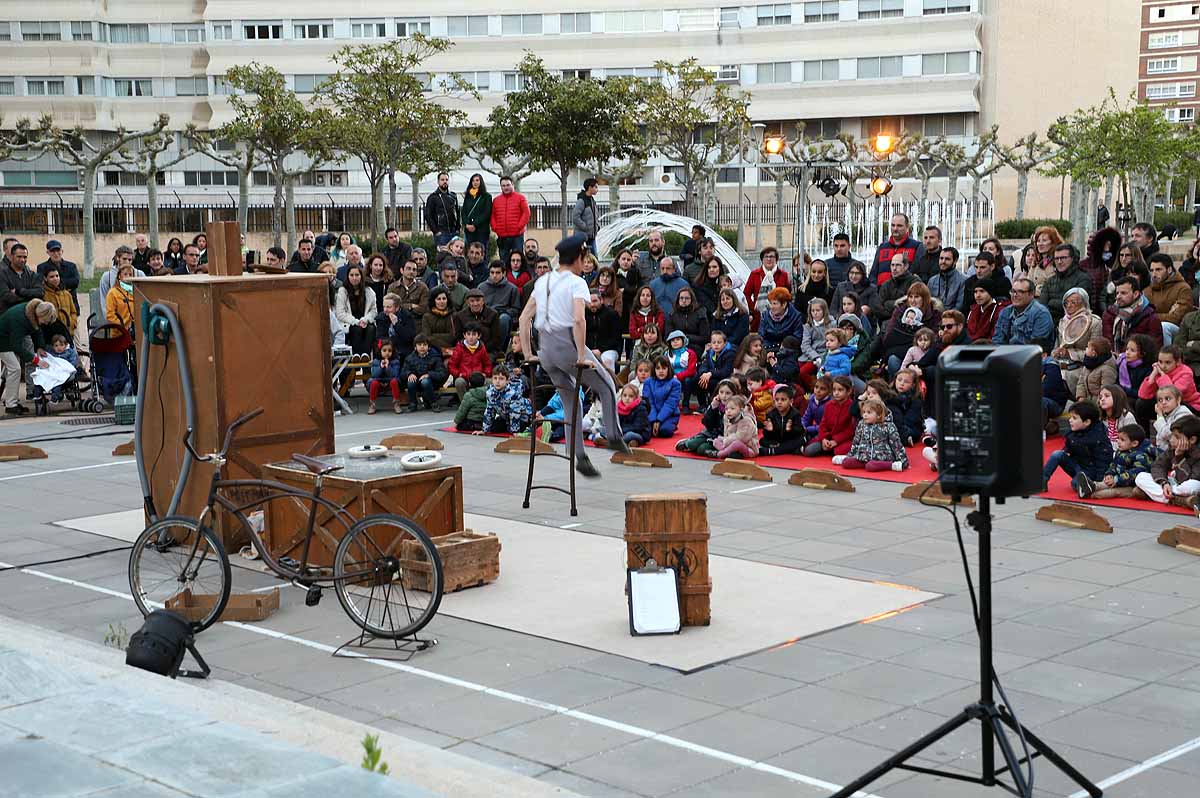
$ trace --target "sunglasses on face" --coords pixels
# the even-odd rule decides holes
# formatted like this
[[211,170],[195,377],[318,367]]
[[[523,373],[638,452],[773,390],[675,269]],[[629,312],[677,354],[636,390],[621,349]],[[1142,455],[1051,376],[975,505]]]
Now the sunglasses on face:
[[942,331],[947,331],[956,329],[958,325],[956,324],[944,324],[940,325],[938,329]]

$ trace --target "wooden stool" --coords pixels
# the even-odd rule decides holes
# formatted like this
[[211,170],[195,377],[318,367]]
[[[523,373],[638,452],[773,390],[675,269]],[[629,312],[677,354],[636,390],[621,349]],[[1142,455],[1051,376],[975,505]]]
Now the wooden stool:
[[[528,370],[529,394],[530,402],[535,408],[530,428],[527,482],[522,507],[528,510],[530,506],[530,497],[533,490],[540,489],[554,490],[568,495],[570,499],[570,516],[578,516],[576,497],[576,437],[574,433],[575,426],[579,421],[578,415],[582,408],[582,403],[578,395],[581,388],[581,377],[586,366],[578,365],[575,376],[576,395],[572,404],[569,417],[563,422],[567,439],[564,444],[568,453],[562,454],[550,447],[551,451],[539,450],[539,433],[535,400],[538,387],[535,383],[538,363],[526,363]],[[533,484],[535,464],[537,457],[554,457],[567,460],[569,465],[569,489],[564,489],[558,485],[546,483],[540,484]],[[554,385],[539,387],[556,389]],[[564,416],[569,412],[564,408]]]

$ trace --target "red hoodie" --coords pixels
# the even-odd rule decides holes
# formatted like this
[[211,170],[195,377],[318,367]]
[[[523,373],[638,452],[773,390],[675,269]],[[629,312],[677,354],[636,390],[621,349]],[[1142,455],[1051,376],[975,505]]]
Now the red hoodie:
[[825,404],[823,416],[817,432],[817,440],[823,441],[827,439],[833,439],[837,445],[833,451],[827,453],[835,455],[844,455],[849,453],[853,439],[856,422],[851,413],[852,400],[848,397],[844,400],[839,402],[831,399]]
[[464,342],[460,341],[456,346],[447,364],[450,376],[468,378],[473,372],[479,372],[489,378],[492,371],[492,363],[485,346],[481,342],[474,352],[469,351]]
[[526,198],[515,190],[509,194],[500,194],[492,198],[491,229],[498,237],[509,237],[524,233],[530,220],[530,211]]

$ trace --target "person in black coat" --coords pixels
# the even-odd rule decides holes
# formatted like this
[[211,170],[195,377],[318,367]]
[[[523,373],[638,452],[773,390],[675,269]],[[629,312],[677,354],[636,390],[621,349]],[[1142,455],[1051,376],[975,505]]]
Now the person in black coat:
[[413,317],[400,307],[399,298],[393,294],[386,294],[383,299],[383,310],[375,317],[375,327],[378,341],[389,340],[393,345],[396,358],[402,363],[413,350],[413,343],[416,333],[416,326]]
[[681,331],[687,336],[689,349],[696,353],[703,352],[710,339],[710,326],[708,313],[696,300],[695,291],[690,287],[683,287],[677,294],[674,307],[667,316],[666,329],[670,331]]
[[590,294],[589,305],[585,313],[586,330],[585,335],[586,345],[601,361],[609,370],[615,373],[617,364],[623,344],[622,335],[623,331],[620,316],[614,309],[603,303],[597,290],[593,289]]
[[819,259],[815,259],[809,266],[807,276],[802,286],[794,299],[794,304],[807,322],[808,316],[807,310],[810,302],[814,299],[823,299],[829,307],[833,307],[835,288],[828,280],[826,263]]

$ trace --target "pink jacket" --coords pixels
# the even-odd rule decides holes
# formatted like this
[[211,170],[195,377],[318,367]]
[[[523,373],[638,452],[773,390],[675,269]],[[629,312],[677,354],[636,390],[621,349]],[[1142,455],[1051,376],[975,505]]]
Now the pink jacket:
[[1151,372],[1145,379],[1138,390],[1138,397],[1144,399],[1154,399],[1159,388],[1173,385],[1178,388],[1182,396],[1182,403],[1195,410],[1200,410],[1200,392],[1197,391],[1192,371],[1186,364],[1180,364],[1169,374]]

